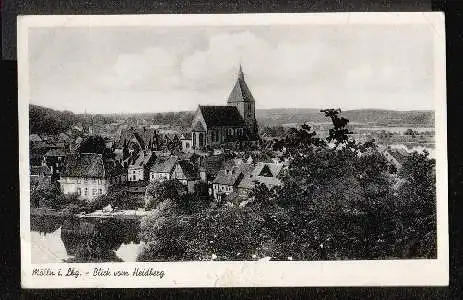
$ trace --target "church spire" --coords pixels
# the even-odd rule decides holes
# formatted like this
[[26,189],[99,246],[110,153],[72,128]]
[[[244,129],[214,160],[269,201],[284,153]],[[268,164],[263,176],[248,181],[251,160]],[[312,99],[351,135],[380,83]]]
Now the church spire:
[[244,80],[244,74],[242,70],[242,66],[240,63],[239,67],[238,78],[242,80]]

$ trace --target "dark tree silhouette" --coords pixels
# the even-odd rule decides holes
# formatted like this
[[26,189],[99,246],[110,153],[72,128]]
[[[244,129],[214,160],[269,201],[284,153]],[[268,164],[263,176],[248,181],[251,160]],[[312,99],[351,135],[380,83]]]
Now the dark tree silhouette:
[[97,135],[93,135],[88,137],[83,141],[79,147],[78,152],[81,153],[96,153],[101,154],[106,158],[113,158],[114,156],[113,152],[108,148],[106,147],[106,143],[103,137]]

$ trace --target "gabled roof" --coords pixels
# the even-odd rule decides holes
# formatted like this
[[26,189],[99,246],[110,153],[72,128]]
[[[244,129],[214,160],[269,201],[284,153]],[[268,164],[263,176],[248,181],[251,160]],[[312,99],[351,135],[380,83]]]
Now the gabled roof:
[[179,160],[178,163],[179,167],[182,169],[183,173],[186,178],[182,178],[182,179],[193,180],[199,178],[198,170],[196,166],[194,164],[187,160]]
[[106,176],[105,167],[102,155],[94,153],[83,153],[79,154],[75,154],[71,155],[67,158],[66,166],[63,173],[63,177],[69,177],[92,178],[105,178]]
[[142,167],[149,163],[151,158],[152,154],[151,152],[145,152],[147,153],[141,152],[140,153],[135,160],[129,167]]
[[129,127],[131,128],[122,129],[118,141],[119,146],[123,146],[122,145],[125,141],[129,141],[135,138],[135,139],[142,149],[150,144],[150,142],[154,142],[157,138],[159,138],[158,134],[154,128],[149,128],[145,127],[141,128],[137,128]]
[[[269,188],[281,185],[281,180],[277,177],[281,171],[283,165],[275,163],[265,163],[259,162],[256,166],[253,171],[246,174],[243,179],[240,183],[238,187],[246,189],[252,189],[256,182],[264,184]],[[267,176],[261,176],[266,174]],[[269,177],[268,175],[273,175]]]
[[60,148],[56,148],[58,149],[52,149],[46,152],[45,156],[66,156],[66,154],[64,150]]
[[236,82],[231,92],[227,101],[228,105],[229,104],[237,102],[255,102],[255,100],[244,79],[244,74],[243,74],[241,66],[240,67],[238,77]]
[[273,176],[270,177],[277,177],[279,174],[281,170],[283,165],[279,163],[270,163],[258,162],[254,171],[254,175],[256,176],[269,177],[271,176],[266,176],[261,173],[264,171],[264,173],[271,172],[269,173]]
[[238,182],[238,180],[242,178],[242,174],[237,167],[232,170],[220,170],[217,175],[213,182],[214,184],[218,184],[232,186],[236,185]]
[[230,126],[245,127],[246,125],[241,115],[238,110],[235,106],[199,106],[199,109],[203,117],[207,127]]
[[158,157],[153,165],[150,169],[151,172],[158,173],[171,173],[173,170],[178,160],[177,156],[172,156],[166,159],[161,157]]
[[232,186],[238,184],[244,176],[252,171],[253,169],[252,165],[244,164],[244,163],[229,169],[223,169],[218,172],[216,177],[213,182],[213,183],[226,185]]
[[200,168],[204,170],[208,176],[209,175],[215,177],[219,171],[224,165],[225,159],[224,155],[213,155],[211,156],[207,156],[201,159],[200,162]]
[[193,130],[193,131],[200,132],[205,132],[206,130],[203,125],[201,121],[200,123],[199,121],[194,125]]
[[42,140],[42,138],[37,134],[30,134],[29,138],[30,142],[41,142]]

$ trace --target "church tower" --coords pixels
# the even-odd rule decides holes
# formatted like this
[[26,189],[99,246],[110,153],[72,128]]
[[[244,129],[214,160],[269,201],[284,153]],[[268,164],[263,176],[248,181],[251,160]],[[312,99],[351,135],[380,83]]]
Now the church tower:
[[244,74],[240,64],[237,80],[229,96],[227,101],[227,105],[236,107],[246,123],[248,128],[248,132],[251,137],[254,137],[257,133],[257,124],[255,116],[255,102],[254,98],[245,81]]

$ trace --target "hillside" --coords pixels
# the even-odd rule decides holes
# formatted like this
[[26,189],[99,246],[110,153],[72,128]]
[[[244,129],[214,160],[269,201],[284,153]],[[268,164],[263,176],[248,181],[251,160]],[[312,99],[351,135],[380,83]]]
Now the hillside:
[[[77,114],[67,111],[60,111],[35,105],[30,105],[30,133],[55,134],[66,131],[75,123],[81,123],[84,127],[91,123],[108,123],[113,122],[119,119],[125,119],[128,123],[133,124],[137,123],[137,120],[145,120],[150,124],[168,124],[181,128],[188,129],[191,125],[194,113],[190,111],[159,113],[127,114],[123,115],[108,114],[104,115],[87,115]],[[367,109],[363,110],[355,110],[345,111],[341,114],[353,123],[357,123],[382,126],[392,126],[411,125],[425,127],[430,127],[434,125],[434,115],[433,111],[397,111],[373,109]],[[256,109],[256,117],[260,127],[272,127],[292,123],[303,123],[307,121],[317,123],[330,121],[317,109]]]
[[68,111],[60,111],[36,105],[30,105],[29,109],[29,113],[30,133],[49,134],[58,134],[67,130],[74,124],[80,121],[79,117],[73,113]]

